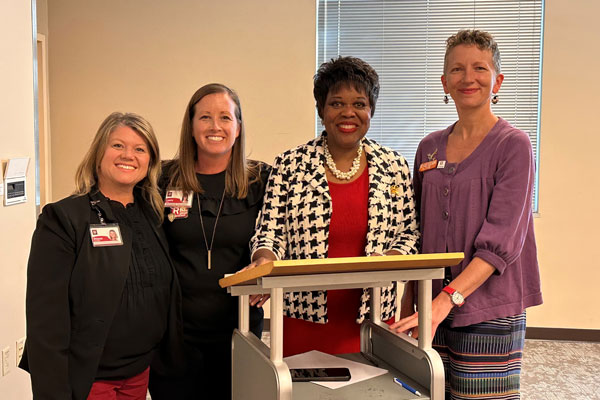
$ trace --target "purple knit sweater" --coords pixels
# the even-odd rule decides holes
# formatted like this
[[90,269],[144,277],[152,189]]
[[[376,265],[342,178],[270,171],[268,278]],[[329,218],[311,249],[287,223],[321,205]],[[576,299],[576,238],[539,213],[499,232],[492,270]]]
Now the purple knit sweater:
[[[488,280],[469,296],[462,307],[454,309],[455,316],[452,326],[465,326],[484,321],[518,314],[528,307],[542,304],[542,299],[531,206],[535,167],[530,141],[526,134],[500,118],[474,152],[460,163],[438,163],[438,167],[419,173],[419,165],[430,160],[428,154],[439,161],[445,161],[447,140],[455,125],[430,134],[421,141],[415,159],[414,186],[422,233],[421,253],[464,252],[465,258],[461,264],[451,268],[453,279],[466,267],[473,257],[479,257],[494,266],[496,271]],[[433,285],[433,296],[437,295],[442,289],[442,280],[434,280]]]

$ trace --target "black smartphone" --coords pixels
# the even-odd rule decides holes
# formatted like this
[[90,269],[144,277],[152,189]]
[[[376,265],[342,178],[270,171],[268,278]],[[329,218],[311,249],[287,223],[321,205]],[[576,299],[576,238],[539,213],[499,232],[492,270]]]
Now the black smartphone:
[[302,369],[290,369],[291,377],[293,382],[323,381],[348,381],[351,377],[350,372],[348,368],[304,368]]

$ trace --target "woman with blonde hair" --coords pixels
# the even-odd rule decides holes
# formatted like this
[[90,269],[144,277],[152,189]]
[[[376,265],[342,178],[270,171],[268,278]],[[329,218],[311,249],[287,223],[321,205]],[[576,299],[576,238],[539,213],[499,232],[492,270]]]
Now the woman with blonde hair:
[[[240,101],[236,93],[225,85],[214,83],[203,86],[194,93],[187,105],[183,119],[178,153],[175,159],[165,163],[161,186],[171,202],[165,208],[166,217],[163,226],[169,242],[170,251],[182,289],[183,303],[184,341],[187,365],[185,374],[178,378],[168,378],[156,371],[151,372],[150,389],[153,400],[169,399],[228,399],[231,392],[231,338],[233,329],[237,327],[237,300],[218,285],[218,280],[226,274],[234,273],[250,262],[249,241],[254,232],[255,221],[263,202],[264,187],[270,168],[262,163],[245,159],[245,133]],[[262,331],[263,313],[261,308],[252,307],[250,313],[250,330],[260,338]]]
[[[33,236],[28,266],[27,297],[27,338],[24,355],[20,366],[30,372],[34,398],[92,399],[145,399],[150,365],[162,371],[173,370],[178,364],[180,295],[173,267],[168,256],[167,245],[160,228],[162,217],[162,201],[157,185],[160,173],[160,158],[157,140],[150,124],[137,114],[116,112],[109,115],[101,124],[86,155],[77,170],[75,194],[44,207]],[[102,240],[115,232],[112,240]]]

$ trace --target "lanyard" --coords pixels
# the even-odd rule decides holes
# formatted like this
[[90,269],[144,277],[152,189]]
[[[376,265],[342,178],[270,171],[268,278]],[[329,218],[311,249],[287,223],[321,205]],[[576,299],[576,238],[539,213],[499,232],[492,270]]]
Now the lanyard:
[[89,202],[92,208],[98,215],[99,220],[100,224],[105,225],[106,225],[106,223],[103,217],[101,209],[96,205],[101,201],[99,200],[94,200]]

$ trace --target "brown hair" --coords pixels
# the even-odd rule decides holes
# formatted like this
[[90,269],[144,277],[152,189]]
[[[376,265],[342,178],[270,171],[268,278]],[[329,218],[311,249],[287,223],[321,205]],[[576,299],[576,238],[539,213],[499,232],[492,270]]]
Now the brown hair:
[[195,110],[195,106],[201,99],[210,94],[221,93],[227,94],[235,104],[235,116],[240,127],[240,133],[234,143],[231,156],[226,170],[225,187],[226,193],[230,196],[241,199],[247,196],[249,184],[260,178],[260,163],[247,163],[245,152],[245,131],[239,97],[235,92],[223,84],[211,83],[200,88],[194,93],[188,103],[183,119],[181,128],[179,149],[174,159],[166,164],[167,174],[171,176],[167,187],[187,191],[191,190],[202,194],[203,190],[197,178],[195,171],[195,164],[198,154],[197,145],[193,136],[193,121]]

